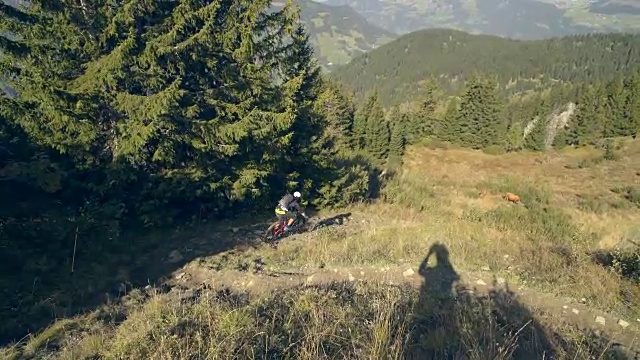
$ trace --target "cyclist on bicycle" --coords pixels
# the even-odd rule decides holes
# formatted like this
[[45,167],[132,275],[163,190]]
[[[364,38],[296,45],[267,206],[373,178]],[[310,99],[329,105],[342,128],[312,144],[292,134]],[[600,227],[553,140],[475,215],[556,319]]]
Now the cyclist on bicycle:
[[275,213],[278,219],[278,226],[284,222],[286,218],[287,221],[284,230],[288,230],[290,225],[295,221],[296,213],[300,213],[305,219],[309,219],[301,207],[299,203],[301,199],[301,192],[295,191],[293,195],[288,193],[281,198],[277,205],[275,209]]

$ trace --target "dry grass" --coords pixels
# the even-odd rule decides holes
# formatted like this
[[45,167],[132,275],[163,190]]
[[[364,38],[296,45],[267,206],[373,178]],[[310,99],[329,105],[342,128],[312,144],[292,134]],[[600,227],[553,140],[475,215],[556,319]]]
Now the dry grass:
[[[631,257],[609,255],[610,267],[596,263],[590,254],[596,250],[614,253],[612,248],[628,240],[639,240],[640,210],[627,189],[638,183],[640,167],[640,141],[625,143],[616,161],[600,161],[601,152],[591,149],[571,149],[551,154],[507,154],[498,156],[458,149],[410,149],[402,173],[384,188],[384,200],[372,205],[359,205],[347,210],[354,214],[349,226],[324,228],[310,234],[288,238],[275,250],[268,248],[248,249],[241,254],[222,254],[198,260],[202,264],[227,268],[250,262],[259,255],[269,268],[284,270],[324,267],[375,266],[421,262],[434,242],[447,246],[454,269],[474,271],[486,266],[507,280],[565,297],[586,298],[588,305],[632,319],[639,318],[640,289],[637,283],[638,272],[624,268],[638,262]],[[441,358],[499,359],[530,358],[605,358],[608,339],[568,325],[539,309],[532,314],[506,293],[495,293],[487,298],[460,294],[456,301],[448,301],[405,287],[365,283],[296,288],[259,296],[208,291],[186,302],[174,295],[137,296],[117,314],[105,315],[106,310],[70,320],[61,321],[17,347],[0,349],[0,357],[9,359],[38,358],[48,353],[59,359],[84,359],[95,358],[184,359],[255,358],[356,358],[360,359]],[[519,194],[524,205],[507,204],[499,195],[507,191]]]
[[520,307],[508,292],[499,292],[483,297],[477,297],[459,289],[457,300],[441,297],[438,301],[407,286],[395,287],[374,283],[333,283],[323,286],[294,288],[260,296],[225,291],[209,292],[181,301],[180,296],[156,295],[144,302],[128,308],[128,317],[121,323],[102,319],[94,314],[68,321],[76,323],[76,333],[54,344],[35,339],[26,344],[23,355],[16,351],[13,359],[52,356],[57,359],[227,359],[238,358],[318,359],[322,358],[365,359],[461,358],[480,359],[540,358],[551,355],[558,359],[571,359],[577,353],[583,358],[614,358],[615,354],[607,350],[607,339],[556,322],[552,328],[537,320],[532,320],[526,309]]
[[[634,304],[640,303],[640,290],[634,280],[625,278],[593,261],[591,254],[596,251],[614,251],[613,247],[632,246],[627,240],[639,240],[640,209],[610,189],[636,183],[640,166],[640,141],[625,144],[620,161],[602,162],[588,169],[572,169],[566,165],[588,158],[596,158],[599,153],[591,149],[568,150],[560,154],[509,154],[497,157],[467,150],[442,150],[414,149],[408,153],[403,174],[385,189],[386,202],[349,209],[355,214],[353,224],[343,228],[329,228],[312,236],[284,242],[276,251],[264,253],[260,251],[246,253],[247,258],[258,255],[283,268],[325,265],[345,266],[410,262],[420,262],[434,242],[444,243],[449,248],[453,264],[464,270],[476,270],[483,266],[488,266],[510,280],[530,285],[555,294],[579,299],[586,298],[590,304],[604,310],[637,317],[639,310]],[[594,197],[602,210],[596,211],[573,200],[577,195]],[[508,190],[521,196],[524,206],[508,204],[498,196]],[[610,205],[611,199],[630,204],[626,207]],[[488,194],[481,199],[478,195],[484,189]],[[598,200],[597,195],[608,200]]]

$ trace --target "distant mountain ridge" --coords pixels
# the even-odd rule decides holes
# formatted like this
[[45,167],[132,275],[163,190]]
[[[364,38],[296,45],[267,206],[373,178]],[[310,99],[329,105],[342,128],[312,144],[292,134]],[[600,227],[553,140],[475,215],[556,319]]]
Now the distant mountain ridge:
[[512,93],[545,86],[553,82],[586,82],[611,78],[616,74],[627,74],[633,71],[640,71],[640,35],[622,34],[601,34],[579,35],[542,40],[522,41],[487,35],[474,35],[456,30],[442,29],[428,29],[407,34],[366,54],[353,59],[350,63],[335,69],[332,76],[352,88],[359,97],[376,89],[385,105],[402,103],[420,91],[421,82],[429,78],[435,78],[446,88],[454,90],[464,85],[464,81],[477,71],[496,75],[504,91]]
[[[301,20],[306,27],[317,58],[320,64],[326,68],[331,68],[336,65],[346,63],[356,56],[371,50],[394,39],[397,35],[372,24],[349,6],[330,6],[309,0],[297,0],[296,2],[301,8]],[[277,8],[283,6],[283,2],[274,2],[273,6]]]
[[477,34],[484,34],[521,39],[537,39],[593,32],[640,32],[640,1],[630,0],[421,0],[324,0],[327,5],[348,5],[360,13],[370,22],[397,34],[403,34],[427,28],[449,28]]

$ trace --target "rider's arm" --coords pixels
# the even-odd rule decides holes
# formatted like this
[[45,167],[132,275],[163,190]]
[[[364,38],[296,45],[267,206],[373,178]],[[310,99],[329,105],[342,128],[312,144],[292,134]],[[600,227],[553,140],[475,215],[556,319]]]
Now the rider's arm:
[[304,211],[304,210],[297,201],[296,201],[291,204],[291,207],[297,211],[298,213],[302,214],[302,216],[306,218],[307,217],[305,212]]

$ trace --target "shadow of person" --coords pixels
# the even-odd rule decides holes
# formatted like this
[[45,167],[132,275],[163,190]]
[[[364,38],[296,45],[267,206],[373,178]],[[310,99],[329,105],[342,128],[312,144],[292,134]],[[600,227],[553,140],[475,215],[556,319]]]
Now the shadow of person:
[[[418,271],[424,280],[417,301],[414,305],[406,351],[404,358],[411,359],[528,359],[581,358],[600,357],[620,359],[631,358],[616,349],[611,349],[609,340],[593,332],[581,330],[583,341],[568,338],[550,328],[543,326],[528,309],[516,299],[516,295],[507,287],[501,288],[494,282],[493,287],[486,289],[469,289],[451,264],[448,250],[445,245],[436,242],[429,250]],[[436,261],[435,267],[429,262],[433,256]]]
[[[455,290],[454,284],[461,279],[460,278],[449,259],[449,252],[445,245],[437,243],[431,246],[425,258],[422,262],[419,268],[419,274],[423,277],[424,281],[421,291],[421,296],[429,294],[428,298],[443,299],[447,299],[454,295],[451,290]],[[429,268],[429,259],[435,254],[436,266]]]

